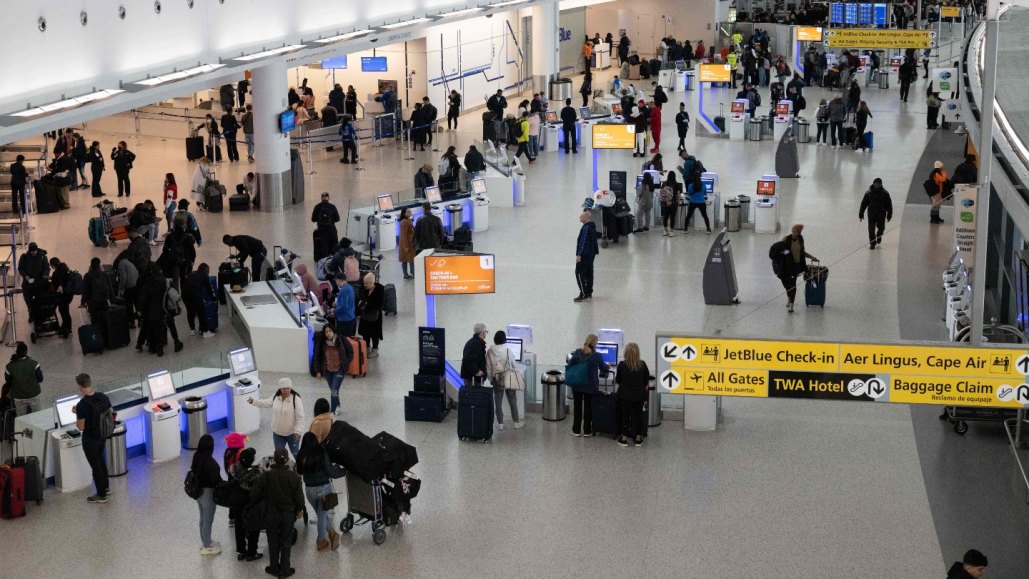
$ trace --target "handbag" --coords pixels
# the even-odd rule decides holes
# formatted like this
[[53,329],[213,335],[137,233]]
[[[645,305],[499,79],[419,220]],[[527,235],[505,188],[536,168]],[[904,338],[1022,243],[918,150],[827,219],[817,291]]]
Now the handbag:
[[565,383],[570,386],[575,387],[585,387],[588,382],[588,373],[589,365],[587,362],[567,363],[565,369]]
[[379,310],[370,310],[366,309],[361,315],[362,321],[369,322],[374,322],[378,320],[380,312]]
[[338,506],[339,502],[338,493],[332,492],[322,497],[322,502],[321,507],[323,511],[329,511],[334,509]]

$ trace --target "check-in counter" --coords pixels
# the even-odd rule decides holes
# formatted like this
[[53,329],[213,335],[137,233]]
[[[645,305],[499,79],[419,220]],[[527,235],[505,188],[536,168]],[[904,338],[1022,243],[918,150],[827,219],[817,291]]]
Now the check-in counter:
[[276,280],[251,283],[239,293],[233,293],[228,286],[224,288],[229,307],[231,322],[246,344],[252,348],[255,356],[260,361],[262,370],[277,372],[306,373],[309,369],[309,331],[303,320],[303,315],[309,303],[295,298],[283,282]]

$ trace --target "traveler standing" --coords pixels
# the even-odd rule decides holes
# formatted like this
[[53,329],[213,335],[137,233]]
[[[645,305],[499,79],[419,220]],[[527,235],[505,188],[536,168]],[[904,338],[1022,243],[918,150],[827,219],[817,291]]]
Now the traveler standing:
[[675,118],[675,122],[677,129],[678,140],[679,140],[677,148],[680,151],[686,150],[685,139],[687,135],[690,121],[690,116],[686,110],[685,103],[681,102],[679,105],[679,111]]
[[967,550],[963,556],[962,561],[954,563],[948,571],[947,579],[979,579],[984,576],[985,570],[988,565],[988,559],[984,554],[975,549]]
[[214,501],[214,488],[223,481],[220,468],[217,462],[213,457],[214,447],[214,438],[209,434],[204,434],[199,440],[191,462],[191,470],[197,478],[203,493],[196,500],[198,506],[200,521],[200,535],[202,543],[200,550],[201,556],[213,556],[221,553],[221,546],[219,542],[212,540],[211,535],[212,527],[217,507]]
[[592,414],[592,400],[599,390],[599,375],[602,370],[606,374],[609,370],[608,366],[595,350],[599,338],[594,334],[589,334],[586,338],[583,346],[570,354],[567,361],[569,365],[584,364],[583,380],[579,383],[568,383],[573,391],[573,414],[572,435],[577,436],[593,437]]
[[[16,158],[15,162],[10,165],[9,170],[11,177],[12,201],[12,212],[16,214],[22,212],[22,208],[26,208],[26,199],[25,195],[28,178],[27,171],[24,165],[25,157],[19,153]],[[99,185],[94,181],[94,191],[98,190]]]
[[326,510],[324,500],[335,493],[330,479],[345,477],[346,471],[341,467],[333,465],[327,452],[313,432],[308,432],[303,435],[301,447],[296,459],[298,473],[302,476],[307,498],[317,517],[317,551],[323,551],[330,547],[334,552],[339,546],[339,534],[333,529],[334,519],[332,508]]
[[515,429],[520,429],[525,425],[520,419],[517,404],[517,380],[514,376],[518,371],[516,360],[512,359],[511,350],[505,346],[507,339],[505,331],[498,331],[494,333],[493,344],[486,352],[487,366],[489,370],[490,381],[493,387],[496,419],[499,431],[504,429],[503,399],[507,397]]
[[[98,324],[104,320],[104,315],[109,307],[109,301],[114,293],[107,276],[101,268],[101,262],[99,258],[95,257],[91,259],[89,268],[83,278],[83,288],[79,308],[87,308],[91,323]],[[130,261],[120,255],[117,260]]]
[[167,223],[168,233],[172,230],[174,214],[177,206],[177,198],[178,192],[174,174],[167,172],[163,185],[164,197],[165,218]]
[[367,343],[369,350],[367,355],[369,359],[378,357],[378,346],[383,337],[383,314],[385,302],[385,287],[376,281],[375,273],[369,272],[363,277],[363,284],[357,300],[357,309],[360,313],[360,317],[358,333]]
[[529,152],[534,160],[537,156],[538,157],[540,149],[539,144],[541,129],[541,115],[537,113],[528,113],[529,145]]
[[650,150],[651,155],[657,153],[660,149],[661,124],[662,116],[661,107],[654,103],[654,105],[650,110],[649,126],[654,143],[654,147]]
[[576,132],[577,114],[575,110],[571,105],[571,98],[566,98],[565,105],[562,109],[560,114],[560,118],[562,122],[562,128],[564,143],[564,152],[569,154],[569,146],[573,153],[577,153],[577,139]]
[[336,206],[330,202],[329,192],[322,192],[321,199],[312,212],[311,222],[316,224],[319,245],[314,248],[314,259],[317,261],[332,254],[332,250],[338,243],[338,233],[336,225],[341,220],[339,212]]
[[633,105],[628,120],[634,125],[635,131],[635,145],[633,157],[646,157],[646,136],[648,124],[644,108],[644,101],[641,99],[637,104]]
[[241,125],[247,149],[247,156],[250,163],[254,163],[254,123],[252,105],[247,104],[245,108],[246,110],[241,120]]
[[[324,378],[330,390],[331,405],[329,410],[333,416],[338,416],[340,409],[339,391],[345,376],[346,370],[354,354],[353,348],[348,340],[339,336],[331,325],[326,324],[315,338],[314,345],[314,350],[311,363],[312,367],[312,372],[316,378]],[[316,403],[316,417],[318,415]]]
[[461,96],[457,90],[451,90],[448,99],[447,126],[447,130],[456,130],[458,127],[458,123],[461,107]]
[[587,107],[589,103],[589,99],[592,92],[592,74],[588,68],[587,68],[585,72],[579,92],[582,97],[582,107]]
[[24,342],[18,341],[15,345],[15,352],[6,366],[4,378],[10,389],[9,394],[14,406],[16,416],[21,416],[35,412],[41,409],[40,403],[41,389],[40,384],[44,379],[39,363],[28,356],[28,347]]
[[694,179],[688,184],[686,194],[688,195],[689,203],[685,220],[684,234],[688,232],[690,221],[693,216],[695,210],[699,210],[702,217],[703,217],[708,235],[712,233],[710,221],[706,209],[706,193],[699,173],[694,170]]
[[52,271],[49,282],[51,293],[58,295],[59,299],[58,304],[58,310],[60,314],[61,320],[59,335],[66,338],[70,334],[72,326],[72,321],[70,315],[69,307],[74,297],[70,284],[71,272],[69,266],[61,261],[56,257],[52,257],[49,261]]
[[464,386],[483,386],[489,370],[486,358],[487,347],[486,342],[487,329],[484,323],[476,323],[473,328],[473,335],[465,344],[463,348],[460,374],[464,381]]
[[423,213],[414,226],[414,241],[416,253],[429,249],[437,249],[442,248],[446,237],[445,231],[441,219],[432,213],[432,205],[427,201],[422,204]]
[[[138,291],[139,273],[134,264],[129,260],[120,255],[115,259],[114,266],[117,274],[118,282],[118,286],[113,293],[124,301],[129,317],[129,325],[130,329],[136,327],[135,304]],[[98,269],[99,279],[109,284],[110,280]]]
[[294,457],[298,454],[301,435],[305,432],[306,422],[303,403],[298,393],[292,389],[292,380],[288,378],[281,378],[278,382],[278,388],[271,398],[261,399],[248,398],[247,402],[259,408],[272,408],[272,425],[273,443],[276,450],[283,449],[288,446]]
[[854,146],[855,150],[860,149],[863,153],[867,150],[869,150],[868,145],[864,136],[869,118],[873,117],[865,101],[860,101],[855,115],[856,129],[855,144]]
[[22,279],[22,294],[27,307],[29,324],[34,321],[44,321],[35,319],[35,303],[38,296],[45,292],[50,272],[50,267],[46,251],[39,248],[35,242],[29,242],[28,251],[17,260],[17,270]]
[[323,444],[330,433],[333,422],[333,416],[330,412],[330,403],[324,398],[318,398],[314,405],[314,418],[310,424],[309,431],[315,435],[319,444]]
[[339,163],[348,164],[358,162],[357,143],[357,134],[352,122],[353,117],[349,115],[344,115],[338,130],[342,146],[342,156]]
[[265,569],[265,573],[282,578],[289,577],[296,573],[290,565],[290,559],[295,520],[303,516],[304,500],[301,477],[289,468],[289,455],[284,448],[278,448],[274,453],[271,468],[258,477],[251,492],[251,501],[267,500],[270,506],[267,528],[269,564]]
[[356,333],[356,297],[354,287],[348,281],[344,271],[338,271],[335,281],[337,289],[333,313],[335,318],[335,330],[343,338],[353,337]]
[[[103,436],[103,428],[110,426],[114,419],[113,409],[110,399],[103,393],[95,392],[89,374],[81,373],[76,376],[75,380],[82,398],[75,407],[76,421],[76,428],[81,432],[82,448],[91,470],[95,490],[94,494],[87,498],[87,503],[100,504],[106,503],[109,490],[109,477],[104,455],[106,440]],[[106,414],[109,409],[113,414]]]
[[344,113],[352,118],[350,119],[356,119],[357,113],[358,97],[355,88],[351,85],[349,85],[345,95],[344,106]]
[[482,154],[475,145],[470,145],[468,150],[464,158],[464,165],[469,176],[480,173],[485,172],[486,168],[485,162]]
[[906,57],[898,70],[898,78],[900,85],[900,100],[907,103],[911,84],[917,76],[917,69],[912,58]]
[[786,265],[779,275],[780,280],[787,293],[788,300],[787,307],[789,313],[793,313],[796,294],[796,285],[797,277],[806,271],[806,259],[818,260],[814,256],[806,252],[802,233],[804,226],[796,223],[791,229],[791,233],[782,239]]
[[883,188],[881,178],[876,178],[871,186],[864,194],[859,210],[859,221],[863,221],[866,209],[868,213],[869,250],[874,250],[877,244],[881,244],[886,222],[891,220],[893,211],[891,198],[889,192]]
[[[221,133],[217,122],[211,113],[207,113],[204,127],[207,131],[208,135],[207,146],[208,155],[214,163],[220,162],[219,153],[221,138]],[[230,114],[231,108],[226,110],[226,114]]]
[[178,278],[168,278],[166,281],[167,285],[163,300],[163,304],[165,312],[165,322],[173,341],[175,352],[179,352],[183,349],[184,345],[179,338],[175,322],[175,318],[181,313],[182,305],[181,295],[173,282],[179,282]]
[[599,251],[596,226],[592,221],[588,212],[584,211],[580,214],[579,219],[581,225],[576,244],[576,258],[575,273],[577,284],[579,288],[579,295],[572,301],[580,302],[592,299],[594,278],[594,264],[595,258]]
[[251,275],[254,282],[261,281],[262,274],[261,269],[265,261],[267,254],[267,250],[262,241],[247,235],[226,235],[223,236],[223,243],[229,247],[236,249],[238,261],[241,267],[247,259],[251,258]]
[[238,162],[240,158],[237,145],[237,133],[240,127],[235,115],[231,112],[226,112],[222,117],[221,121],[222,123],[221,127],[223,136],[225,137],[227,150],[227,157],[230,162]]
[[424,189],[436,185],[432,175],[432,166],[429,164],[424,164],[416,173],[414,179],[414,187],[417,195],[424,196]]
[[816,138],[816,146],[823,146],[827,145],[827,136],[829,125],[829,112],[827,100],[823,98],[820,102],[816,114],[816,125],[817,129]]
[[966,154],[964,161],[955,168],[951,182],[955,185],[960,184],[975,184],[978,180],[978,169],[976,163],[978,158],[973,154]]
[[939,111],[943,104],[938,92],[932,92],[926,97],[927,113],[927,129],[931,130],[936,129],[939,127],[938,119]]
[[137,339],[136,346],[136,351],[142,351],[144,345],[148,345],[148,351],[162,357],[167,340],[166,323],[166,313],[164,302],[167,286],[167,279],[159,266],[152,262],[147,264],[141,273],[140,286],[137,301],[138,310],[142,323]]
[[100,143],[97,141],[93,141],[87,154],[87,161],[90,165],[92,179],[91,184],[92,189],[91,192],[92,197],[100,197],[105,196],[102,189],[100,181],[105,168],[105,163],[104,158],[100,149]]
[[682,187],[675,177],[675,173],[670,171],[659,192],[659,199],[661,206],[662,221],[664,230],[662,235],[668,237],[675,237],[674,226],[677,211],[682,192]]
[[637,189],[636,194],[636,204],[637,228],[632,233],[640,233],[644,231],[648,231],[653,219],[653,211],[654,191],[655,185],[653,179],[653,174],[645,171],[641,184]]
[[953,189],[953,183],[948,179],[948,175],[941,161],[938,160],[934,162],[934,167],[924,185],[926,192],[931,197],[931,203],[930,224],[941,224],[945,222],[940,216],[940,208],[942,204],[942,200],[951,196]]
[[423,124],[427,125],[425,128],[425,133],[427,136],[427,145],[431,148],[433,144],[434,135],[437,127],[436,122],[438,118],[438,110],[435,106],[431,104],[430,100],[427,96],[422,99],[423,107],[422,105]]
[[134,153],[127,149],[127,145],[125,141],[119,141],[116,148],[112,150],[111,158],[114,164],[114,168],[117,177],[118,197],[130,196],[131,192],[131,184],[129,175],[136,157]]
[[398,257],[402,267],[403,277],[406,281],[414,278],[414,261],[416,254],[414,239],[415,239],[415,228],[412,222],[411,212],[410,208],[405,208],[401,210],[400,223],[400,233],[398,243]]
[[628,446],[628,438],[633,437],[635,446],[642,446],[643,412],[643,407],[648,395],[648,388],[650,380],[650,373],[646,363],[641,358],[638,344],[631,342],[626,346],[625,359],[617,364],[615,382],[618,386],[618,400],[621,410],[621,430],[618,444],[624,447]]
[[188,275],[183,285],[182,292],[182,298],[186,308],[187,320],[191,336],[197,335],[197,328],[201,338],[214,337],[215,333],[209,327],[204,304],[216,302],[217,298],[210,282],[210,270],[207,263],[200,263],[196,270]]
[[[244,506],[252,503],[250,493],[257,479],[261,475],[259,468],[254,465],[256,457],[256,450],[252,448],[245,448],[240,452],[236,461],[226,472],[228,479],[237,481],[240,493],[245,493]],[[237,560],[251,562],[262,558],[263,554],[257,552],[260,531],[248,529],[241,518],[245,507],[240,508],[229,510],[230,521],[234,521],[234,530]]]
[[248,92],[250,84],[249,80],[246,78],[239,80],[236,87],[237,104],[241,108],[245,106],[246,96]]
[[845,137],[843,127],[843,123],[846,117],[847,109],[841,93],[836,93],[832,100],[828,104],[828,109],[830,128],[831,146],[834,148],[842,148],[845,141]]

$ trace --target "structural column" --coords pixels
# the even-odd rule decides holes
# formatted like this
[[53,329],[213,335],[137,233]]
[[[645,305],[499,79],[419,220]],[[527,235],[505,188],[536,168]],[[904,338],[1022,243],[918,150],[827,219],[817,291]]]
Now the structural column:
[[282,212],[285,206],[292,205],[292,184],[289,135],[280,132],[279,114],[287,109],[288,80],[286,62],[281,59],[252,69],[252,95],[254,118],[255,168],[260,197],[260,211]]
[[531,12],[533,86],[535,91],[547,91],[549,82],[557,78],[559,70],[559,45],[558,41],[559,25],[559,6],[556,0],[532,7]]

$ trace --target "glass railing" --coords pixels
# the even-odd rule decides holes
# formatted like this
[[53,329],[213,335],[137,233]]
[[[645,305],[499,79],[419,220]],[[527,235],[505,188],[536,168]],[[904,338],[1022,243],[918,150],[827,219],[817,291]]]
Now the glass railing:
[[490,141],[484,142],[476,139],[473,143],[476,147],[483,155],[486,164],[506,177],[512,176],[512,169],[511,165],[512,159],[505,146],[501,145],[496,148]]
[[148,372],[129,375],[105,381],[95,385],[97,391],[107,394],[116,409],[132,406],[143,402],[148,398],[147,375],[162,370],[167,370],[171,376],[177,393],[205,385],[228,376],[226,353],[219,351],[213,351],[196,356],[177,360],[163,367],[157,366]]

